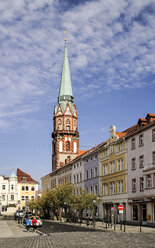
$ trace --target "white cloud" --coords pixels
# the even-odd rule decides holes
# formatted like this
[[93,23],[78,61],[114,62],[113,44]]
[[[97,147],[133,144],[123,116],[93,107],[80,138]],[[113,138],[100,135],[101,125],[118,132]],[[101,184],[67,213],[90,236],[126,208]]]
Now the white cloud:
[[[17,1],[6,0],[0,2],[1,21],[0,22],[0,93],[0,117],[6,119],[1,119],[1,126],[9,127],[10,123],[9,116],[29,114],[43,107],[43,102],[46,104],[56,101],[58,91],[63,55],[63,49],[64,45],[63,36],[63,30],[67,28],[68,44],[68,50],[74,91],[77,97],[90,97],[95,94],[99,94],[103,90],[107,91],[110,89],[120,90],[123,88],[139,88],[147,85],[151,86],[154,82],[145,79],[150,75],[154,73],[155,65],[155,44],[154,40],[155,26],[155,17],[148,11],[143,11],[146,6],[152,5],[152,12],[155,8],[152,0],[139,0],[135,1],[115,0],[105,0],[86,2],[66,11],[62,11],[60,1],[48,0],[30,0]],[[145,19],[145,26],[142,20]],[[99,89],[94,91],[95,88]]]

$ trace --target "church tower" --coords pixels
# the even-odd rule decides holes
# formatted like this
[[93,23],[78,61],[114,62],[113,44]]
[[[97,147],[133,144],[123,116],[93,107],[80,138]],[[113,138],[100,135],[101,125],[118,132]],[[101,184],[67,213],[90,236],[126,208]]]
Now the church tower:
[[78,118],[77,113],[76,106],[74,103],[74,99],[72,91],[72,87],[71,82],[69,66],[67,51],[67,41],[65,37],[64,59],[63,62],[61,78],[60,85],[58,100],[57,104],[54,108],[54,113],[53,122],[54,124],[52,136],[53,140],[52,143],[52,171],[64,166],[66,164],[71,160],[77,156],[79,149],[79,141],[78,122]]

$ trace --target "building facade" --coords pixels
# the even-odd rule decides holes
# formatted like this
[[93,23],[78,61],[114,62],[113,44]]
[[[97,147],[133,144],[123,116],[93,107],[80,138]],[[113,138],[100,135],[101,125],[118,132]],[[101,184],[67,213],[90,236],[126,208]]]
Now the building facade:
[[38,195],[38,191],[39,183],[33,179],[30,175],[22,171],[18,168],[17,169],[17,173],[18,187],[17,191],[18,195],[18,208],[25,210],[27,205],[28,201],[37,199]]
[[9,176],[11,177],[0,176],[0,212],[2,212],[4,214],[11,214],[15,212],[17,204],[17,177],[14,172]]
[[[103,214],[103,218],[111,221],[115,214],[115,221],[119,222],[121,219],[126,220],[126,214],[128,210],[127,198],[127,178],[126,155],[126,143],[124,137],[126,133],[116,132],[116,127],[111,125],[110,130],[110,137],[106,144],[100,148],[100,155],[101,175],[100,179],[101,191],[102,200]],[[121,203],[124,207],[123,215],[120,216],[119,213],[118,207]]]
[[129,205],[128,222],[139,222],[145,225],[147,225],[155,223],[155,115],[147,114],[145,119],[140,118],[137,124],[130,131],[126,138],[127,140],[127,150],[128,178],[128,201]]

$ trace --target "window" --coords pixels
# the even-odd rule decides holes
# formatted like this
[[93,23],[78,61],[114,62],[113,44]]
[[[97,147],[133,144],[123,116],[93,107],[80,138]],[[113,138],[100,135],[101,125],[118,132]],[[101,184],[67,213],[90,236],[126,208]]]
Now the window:
[[2,201],[5,201],[5,195],[2,195]]
[[136,159],[134,157],[132,160],[132,170],[135,170],[136,168]]
[[138,221],[138,205],[133,205],[133,221]]
[[94,187],[90,186],[90,191],[91,195],[93,192],[93,188]]
[[79,177],[77,173],[77,184],[79,181]]
[[109,184],[105,183],[103,185],[103,195],[108,195],[108,185]]
[[155,141],[155,129],[153,129],[152,132],[152,141]]
[[80,173],[80,182],[82,182],[82,173]]
[[115,161],[111,161],[113,162],[110,162],[110,172],[113,173],[115,172]]
[[11,200],[14,200],[14,195],[11,195]]
[[108,173],[108,166],[109,165],[105,164],[103,166],[103,175],[107,175]]
[[117,162],[117,171],[119,171],[123,170],[123,159],[121,158],[122,159],[118,159]]
[[34,200],[34,196],[31,196],[31,200],[33,201]]
[[123,143],[119,143],[118,146],[118,152],[122,151],[123,149]]
[[24,196],[21,196],[21,201],[24,201]]
[[107,150],[108,149],[104,150],[103,155],[104,158],[107,157]]
[[140,177],[140,191],[143,191],[144,189],[144,177]]
[[70,151],[70,141],[66,141],[66,151]]
[[113,154],[114,152],[114,145],[111,145],[110,148],[110,154]]
[[132,138],[131,141],[131,148],[133,151],[136,147],[136,145],[135,138]]
[[111,196],[113,194],[115,194],[115,182],[111,182],[110,185],[110,192]]
[[11,185],[11,190],[15,189],[14,188],[14,185]]
[[147,188],[151,188],[151,174],[149,175],[147,175]]
[[74,170],[76,168],[76,164],[74,164]]
[[22,177],[21,180],[24,182],[26,182],[26,177]]
[[98,155],[95,155],[95,159],[97,159]]
[[25,186],[25,190],[28,191],[29,191],[29,186]]
[[94,188],[94,194],[98,195],[97,194],[97,185],[95,185]]
[[76,176],[74,174],[74,183],[76,183]]
[[140,135],[139,136],[139,145],[140,147],[144,145],[143,140],[143,134],[142,134]]
[[88,179],[88,169],[86,172],[86,179]]
[[22,191],[26,190],[25,189],[24,185],[23,187],[22,185]]
[[139,157],[139,167],[142,168],[144,167],[144,156],[143,155]]
[[136,192],[136,179],[132,179],[132,192]]
[[117,193],[123,193],[124,189],[123,188],[123,180],[121,180],[117,182]]
[[35,191],[35,187],[33,185],[31,188],[31,191]]
[[90,178],[94,177],[93,176],[92,169],[90,169]]
[[153,152],[152,153],[152,164],[155,165],[155,151]]
[[95,177],[97,177],[97,167],[95,167],[94,172]]
[[2,190],[5,190],[6,189],[6,185],[2,185]]
[[66,128],[68,132],[70,130],[70,126],[67,125]]

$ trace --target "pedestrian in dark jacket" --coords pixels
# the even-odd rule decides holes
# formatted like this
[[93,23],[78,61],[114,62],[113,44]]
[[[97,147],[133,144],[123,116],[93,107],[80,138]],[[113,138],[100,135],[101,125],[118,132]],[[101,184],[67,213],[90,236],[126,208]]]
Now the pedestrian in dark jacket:
[[29,218],[27,218],[26,221],[26,227],[28,233],[31,223],[31,222]]
[[37,232],[36,231],[37,225],[37,221],[35,217],[32,221],[33,231]]

